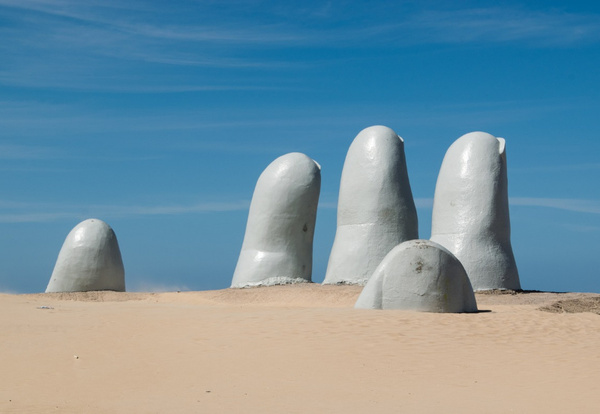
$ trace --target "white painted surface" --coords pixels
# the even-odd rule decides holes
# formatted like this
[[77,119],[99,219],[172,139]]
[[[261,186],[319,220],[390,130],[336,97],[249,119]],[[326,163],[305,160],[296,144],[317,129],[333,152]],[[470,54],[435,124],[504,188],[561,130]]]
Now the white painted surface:
[[410,240],[395,247],[383,260],[377,268],[363,290],[356,303],[355,308],[376,309],[396,309],[444,313],[478,312],[474,293],[464,268],[455,256],[442,246],[429,240]]
[[58,256],[54,269],[47,287],[46,292],[75,292],[105,290],[125,291],[125,280],[123,263],[116,235],[110,226],[101,220],[95,219],[88,219],[78,224],[67,236]]
[[512,249],[510,238],[510,228],[505,140],[483,132],[474,132],[462,136],[450,146],[444,158],[437,181],[433,206],[431,239],[447,248],[459,259],[465,268],[475,290],[504,289],[521,289],[519,276]]
[[338,205],[337,230],[329,261],[324,284],[348,283],[353,284],[365,284],[377,266],[389,251],[403,241],[418,238],[418,222],[407,171],[403,140],[391,129],[384,126],[372,126],[361,131],[354,140],[348,151],[342,173]]
[[278,158],[267,167],[258,179],[251,203],[243,245],[234,274],[231,287],[244,287],[291,283],[310,282],[312,273],[313,240],[321,178],[319,164],[302,153],[290,153]]

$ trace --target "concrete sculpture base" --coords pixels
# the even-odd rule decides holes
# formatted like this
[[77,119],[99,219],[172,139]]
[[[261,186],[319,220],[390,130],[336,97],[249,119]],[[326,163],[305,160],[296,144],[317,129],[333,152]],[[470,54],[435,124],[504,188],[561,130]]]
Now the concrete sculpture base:
[[397,309],[444,313],[478,312],[474,293],[466,273],[459,260],[446,249],[436,243],[426,240],[410,240],[399,245],[388,254],[377,268],[363,290],[356,303],[355,308],[376,309]]
[[290,153],[278,158],[267,167],[258,179],[251,203],[243,245],[233,277],[231,287],[237,288],[254,286],[306,282],[311,282],[312,266],[313,240],[320,187],[320,166],[306,155],[299,153]]
[[462,136],[450,146],[443,160],[436,185],[432,217],[432,227],[431,240],[443,245],[459,259],[465,268],[475,290],[504,289],[520,290],[521,286],[510,240],[510,228],[505,140],[483,132],[474,132]]
[[125,291],[125,273],[121,255],[116,235],[109,225],[99,219],[88,219],[78,224],[67,236],[58,256],[54,269],[45,292],[76,292],[106,290]]
[[388,252],[395,246],[404,241],[418,238],[418,222],[406,165],[403,140],[392,130],[384,126],[372,126],[361,131],[354,140],[349,149],[344,164],[341,180],[338,205],[337,229],[329,260],[324,284],[348,283],[353,284],[365,284],[377,266]]

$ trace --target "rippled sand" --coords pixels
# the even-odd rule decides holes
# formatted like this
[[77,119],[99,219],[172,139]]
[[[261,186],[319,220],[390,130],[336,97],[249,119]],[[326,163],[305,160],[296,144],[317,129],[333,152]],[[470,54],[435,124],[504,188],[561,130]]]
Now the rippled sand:
[[597,413],[600,402],[600,316],[597,308],[600,295],[572,293],[477,294],[480,314],[439,314],[352,309],[361,287],[308,284],[250,289],[176,293],[129,293],[99,292],[68,294],[0,295],[0,372],[0,413],[189,413],[193,412],[264,413],[560,413]]

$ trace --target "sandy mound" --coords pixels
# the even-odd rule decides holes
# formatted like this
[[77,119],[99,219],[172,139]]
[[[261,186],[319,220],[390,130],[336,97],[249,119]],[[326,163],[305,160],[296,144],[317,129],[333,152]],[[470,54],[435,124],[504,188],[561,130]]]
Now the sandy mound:
[[561,300],[549,305],[541,307],[540,310],[555,313],[575,313],[590,312],[600,315],[600,296],[595,296],[591,297],[587,297],[565,300]]
[[[363,286],[349,285],[323,285],[312,283],[295,284],[239,289],[229,289],[200,292],[202,297],[215,303],[227,304],[250,305],[277,306],[312,307],[352,307],[361,291]],[[197,295],[197,292],[190,292],[189,295]]]

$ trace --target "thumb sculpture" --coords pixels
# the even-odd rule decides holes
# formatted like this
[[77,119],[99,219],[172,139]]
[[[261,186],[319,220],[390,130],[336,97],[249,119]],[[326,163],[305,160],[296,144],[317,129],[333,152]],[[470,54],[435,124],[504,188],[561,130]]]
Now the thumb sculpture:
[[408,176],[404,151],[404,142],[393,130],[384,126],[372,126],[361,131],[354,140],[349,149],[345,161],[341,178],[337,216],[337,229],[327,268],[324,284],[365,284],[379,263],[392,248],[404,241],[418,238],[418,221]]
[[443,313],[454,313],[477,312],[476,300],[468,277],[462,265],[456,257],[446,249],[438,244],[428,240],[410,240],[399,245],[387,254],[365,286],[355,305],[355,308],[376,309],[396,309]]
[[483,132],[472,132],[461,137],[450,146],[444,158],[439,174],[435,191],[432,218],[432,231],[431,240],[443,245],[459,259],[465,268],[475,290],[506,289],[521,290],[518,272],[511,245],[505,140]]
[[48,285],[45,292],[77,292],[107,290],[125,291],[125,285],[124,268],[118,243],[115,233],[109,225],[99,219],[88,219],[78,224],[67,236],[58,256],[55,266]]
[[313,240],[321,179],[319,165],[306,155],[299,153],[290,153],[277,158],[265,169],[259,178],[255,188],[249,212],[245,235],[237,265],[233,277],[231,287],[238,288],[254,286],[306,282],[311,282],[312,266]]

